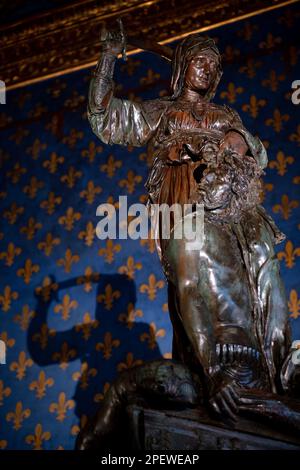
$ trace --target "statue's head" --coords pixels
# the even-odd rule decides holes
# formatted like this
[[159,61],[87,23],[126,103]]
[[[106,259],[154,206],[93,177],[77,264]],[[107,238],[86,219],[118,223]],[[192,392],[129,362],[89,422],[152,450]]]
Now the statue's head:
[[179,43],[176,49],[173,61],[173,68],[172,83],[173,97],[175,98],[179,96],[183,88],[186,87],[203,95],[209,101],[214,95],[222,74],[221,61],[221,56],[213,40],[198,34],[194,34],[187,37]]

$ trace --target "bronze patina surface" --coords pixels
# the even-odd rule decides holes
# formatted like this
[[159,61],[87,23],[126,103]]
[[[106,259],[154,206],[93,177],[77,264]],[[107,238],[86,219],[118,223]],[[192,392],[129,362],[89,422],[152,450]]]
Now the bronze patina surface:
[[[232,422],[245,413],[299,430],[300,426],[300,402],[292,397],[299,396],[299,371],[291,361],[291,346],[286,297],[279,270],[279,264],[273,247],[285,237],[260,204],[261,178],[268,161],[266,151],[261,141],[246,129],[236,111],[227,106],[214,104],[212,100],[222,74],[220,54],[213,40],[198,34],[188,36],[178,44],[173,56],[172,96],[138,103],[114,97],[113,76],[116,57],[124,51],[125,40],[123,32],[103,32],[102,38],[102,53],[90,85],[88,116],[93,132],[106,144],[141,146],[147,145],[153,161],[147,184],[150,204],[204,204],[204,244],[197,250],[188,250],[186,239],[176,239],[174,235],[168,240],[160,236],[157,246],[169,287],[169,309],[173,327],[173,360],[153,362],[126,372],[120,377],[107,394],[103,405],[95,419],[79,436],[78,447],[84,449],[101,445],[114,435],[116,424],[126,406],[133,402],[192,407],[203,406],[215,417]],[[157,230],[161,234],[161,221],[158,220]]]

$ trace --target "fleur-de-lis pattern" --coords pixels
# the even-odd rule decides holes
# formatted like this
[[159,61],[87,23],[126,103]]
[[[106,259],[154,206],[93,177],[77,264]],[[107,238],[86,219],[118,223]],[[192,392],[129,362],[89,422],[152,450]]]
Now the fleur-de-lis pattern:
[[[117,211],[119,195],[128,195],[128,205],[146,201],[144,186],[153,155],[144,148],[106,146],[94,137],[86,118],[86,100],[91,71],[84,70],[8,92],[6,105],[0,109],[0,165],[3,184],[0,189],[1,216],[0,251],[0,336],[7,344],[6,365],[0,365],[0,449],[72,449],[79,430],[101,404],[104,394],[120,371],[160,357],[170,357],[172,339],[171,324],[168,316],[166,283],[155,248],[155,240],[98,240],[96,230],[98,220],[96,210],[99,204],[113,204]],[[287,238],[276,248],[287,293],[289,315],[294,339],[300,338],[300,123],[300,107],[291,102],[291,83],[300,77],[300,64],[296,18],[297,4],[221,27],[211,32],[224,56],[224,73],[214,101],[235,108],[240,115],[246,128],[260,137],[267,147],[269,162],[264,179],[263,204]],[[138,101],[168,95],[167,86],[170,75],[169,64],[157,56],[142,53],[117,62],[115,78],[119,95]]]

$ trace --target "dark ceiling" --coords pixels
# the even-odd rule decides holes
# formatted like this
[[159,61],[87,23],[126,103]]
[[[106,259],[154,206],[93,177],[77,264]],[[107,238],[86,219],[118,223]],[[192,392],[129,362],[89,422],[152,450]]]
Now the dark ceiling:
[[36,1],[16,0],[0,0],[0,12],[1,24],[5,24],[15,22],[31,16],[39,14],[56,8],[65,6],[74,3],[78,3],[73,0],[40,0]]

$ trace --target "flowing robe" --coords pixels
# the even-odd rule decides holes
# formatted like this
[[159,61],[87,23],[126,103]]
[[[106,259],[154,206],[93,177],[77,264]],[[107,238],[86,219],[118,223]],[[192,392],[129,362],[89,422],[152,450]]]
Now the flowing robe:
[[[262,366],[261,378],[247,375],[243,385],[251,387],[256,380],[256,386],[278,392],[279,370],[290,346],[286,298],[279,272],[279,265],[273,246],[284,237],[260,205],[250,212],[244,215],[238,223],[230,222],[219,225],[207,220],[205,224],[205,239],[203,247],[196,253],[187,251],[184,241],[160,241],[158,249],[169,283],[169,307],[173,328],[173,357],[183,362],[197,371],[203,370],[207,375],[221,367],[228,371],[228,364],[234,368],[239,359],[248,362],[255,356]],[[208,161],[228,131],[235,131],[242,135],[248,146],[248,153],[261,169],[267,166],[267,155],[261,141],[246,130],[236,112],[229,108],[208,102],[191,104],[179,99],[166,98],[138,103],[115,98],[112,91],[107,95],[105,108],[99,109],[94,98],[97,92],[93,80],[90,89],[88,116],[93,131],[104,143],[147,147],[154,161],[146,184],[151,203],[183,204],[197,202],[197,185],[201,176],[194,176],[200,162],[191,158],[191,153],[197,154],[202,162]],[[243,384],[243,378],[240,373],[239,382]]]

